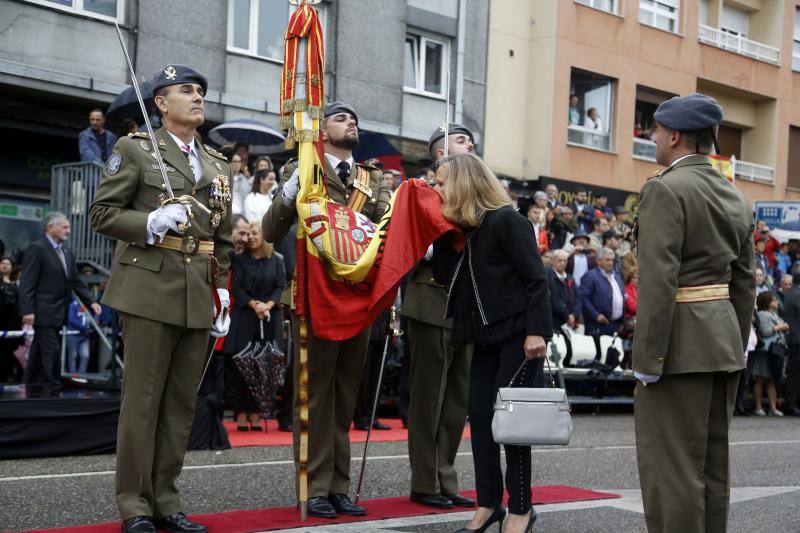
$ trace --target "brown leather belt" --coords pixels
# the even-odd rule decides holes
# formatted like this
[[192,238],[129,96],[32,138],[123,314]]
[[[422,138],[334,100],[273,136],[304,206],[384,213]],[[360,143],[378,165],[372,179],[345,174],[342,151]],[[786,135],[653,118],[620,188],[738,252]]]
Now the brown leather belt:
[[177,237],[168,235],[164,237],[162,241],[155,243],[156,247],[179,251],[190,255],[203,254],[213,254],[214,250],[214,242],[199,240],[193,237]]
[[717,284],[692,287],[684,287],[678,288],[675,298],[675,303],[689,303],[722,300],[728,300],[730,297],[728,284]]

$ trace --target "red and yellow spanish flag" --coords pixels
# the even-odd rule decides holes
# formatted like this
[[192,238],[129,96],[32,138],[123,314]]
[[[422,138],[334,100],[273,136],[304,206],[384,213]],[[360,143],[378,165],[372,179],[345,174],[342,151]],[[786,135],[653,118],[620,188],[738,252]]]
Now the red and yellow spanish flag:
[[718,170],[728,181],[735,184],[735,173],[733,160],[729,157],[718,155],[709,155],[712,166]]
[[[308,4],[302,4],[291,18],[286,36],[287,42],[281,94],[282,124],[288,131],[287,146],[298,145],[299,192],[296,202],[298,216],[297,249],[294,302],[296,315],[309,318],[316,337],[335,341],[351,338],[371,325],[380,313],[394,302],[400,281],[424,255],[431,242],[449,232],[456,247],[463,246],[463,234],[442,216],[440,195],[421,180],[408,180],[401,185],[391,199],[389,207],[377,225],[356,210],[328,199],[323,147],[319,137],[323,98],[322,88],[323,46],[316,12]],[[297,91],[296,77],[304,62],[307,66],[305,74],[307,94]]]

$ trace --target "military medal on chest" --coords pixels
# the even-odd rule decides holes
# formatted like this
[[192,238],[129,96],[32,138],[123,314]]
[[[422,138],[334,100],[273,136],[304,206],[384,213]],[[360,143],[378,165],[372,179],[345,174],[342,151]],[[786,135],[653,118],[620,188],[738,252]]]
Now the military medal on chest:
[[228,176],[221,174],[217,174],[210,184],[208,192],[208,204],[214,211],[211,220],[211,225],[214,230],[218,227],[222,219],[227,213],[227,207],[231,201],[231,194]]

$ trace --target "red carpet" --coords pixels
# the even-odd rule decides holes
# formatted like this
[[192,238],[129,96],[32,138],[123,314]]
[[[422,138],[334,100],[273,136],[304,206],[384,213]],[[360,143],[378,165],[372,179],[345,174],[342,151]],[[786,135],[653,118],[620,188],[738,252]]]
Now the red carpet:
[[[288,507],[253,510],[244,510],[192,516],[192,518],[208,526],[211,533],[244,533],[320,525],[438,514],[468,511],[464,508],[457,508],[450,510],[438,510],[411,502],[407,497],[400,497],[361,501],[368,510],[367,517],[349,517],[343,516],[335,520],[311,518],[305,523],[300,522],[298,510],[293,507]],[[533,488],[534,504],[548,504],[619,498],[619,495],[566,486],[543,486]],[[119,533],[119,522],[87,526],[80,526],[43,530],[37,532],[60,533]],[[464,495],[475,498],[475,491],[462,491]]]
[[[235,422],[227,420],[224,424],[228,432],[230,442],[232,447],[254,446],[277,446],[292,445],[292,432],[279,432],[277,420],[268,420],[268,431],[254,432],[253,431],[241,432],[237,431]],[[392,430],[372,430],[371,441],[376,442],[406,441],[408,437],[408,431],[402,427],[401,419],[381,419],[381,421],[391,426]],[[350,436],[351,443],[365,442],[367,432],[353,429],[351,427]],[[464,429],[463,438],[471,438],[468,424]]]

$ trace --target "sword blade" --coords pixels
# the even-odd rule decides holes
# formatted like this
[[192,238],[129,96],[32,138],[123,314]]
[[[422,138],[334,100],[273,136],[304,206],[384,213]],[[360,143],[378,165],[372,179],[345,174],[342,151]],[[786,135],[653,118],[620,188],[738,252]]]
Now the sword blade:
[[173,199],[175,196],[168,178],[165,165],[160,153],[156,138],[147,112],[133,66],[118,23],[115,21],[115,26],[122,49],[124,55],[128,66],[132,83],[144,120],[146,129],[150,137],[154,152],[153,153],[156,159],[162,178],[165,189],[168,199]]
[[446,73],[446,110],[445,114],[444,145],[444,157],[447,157],[449,154],[449,128],[450,86],[450,71],[449,66]]

